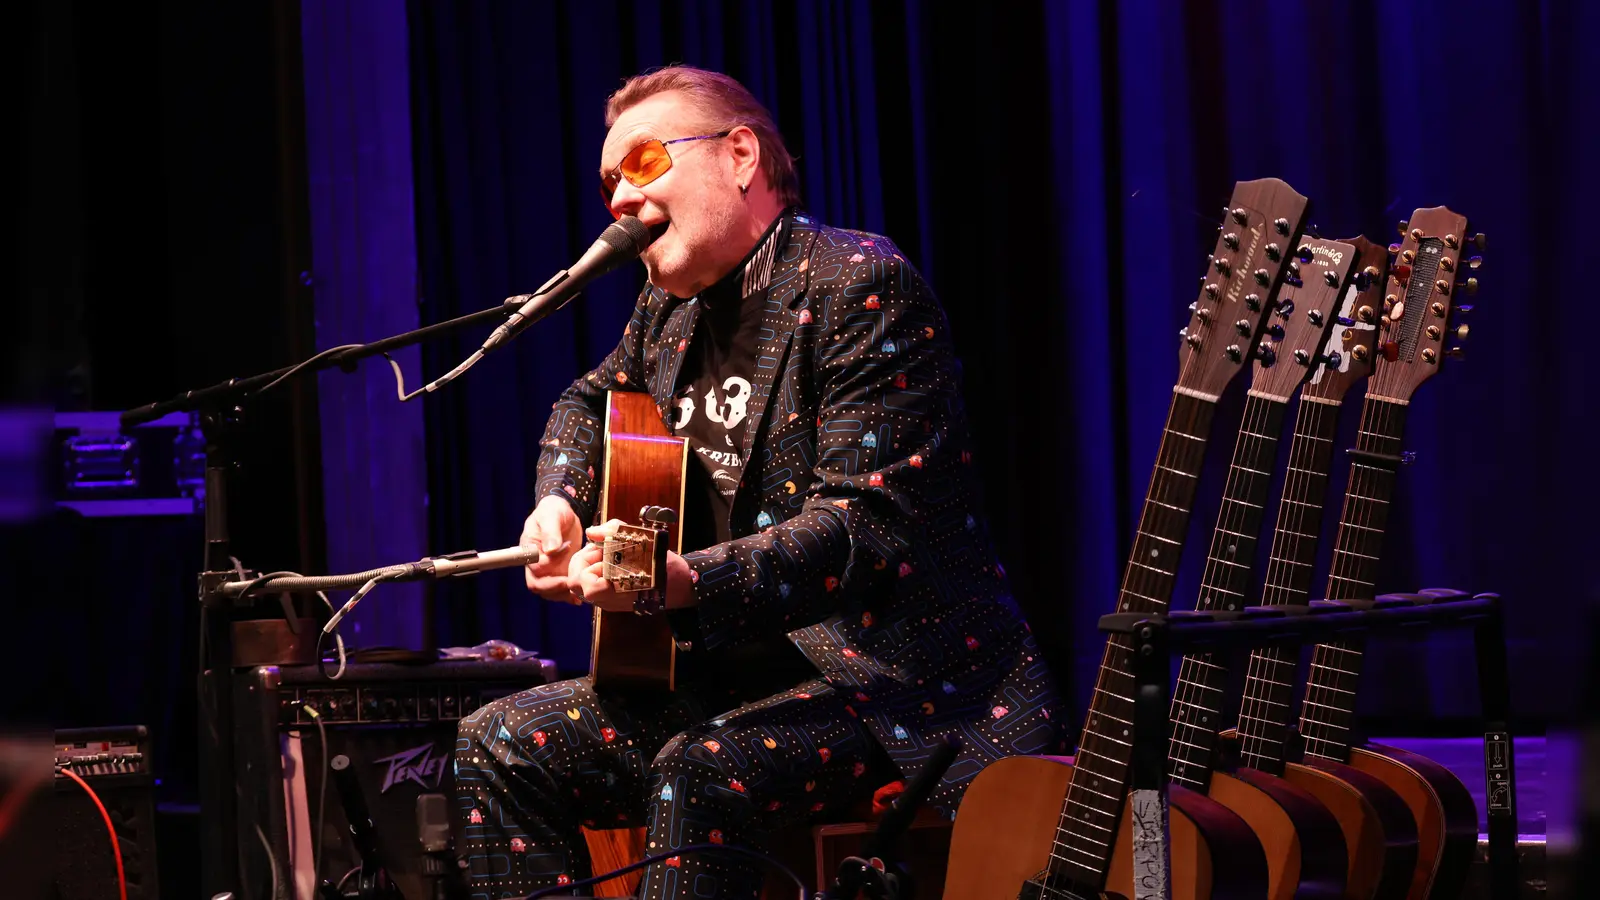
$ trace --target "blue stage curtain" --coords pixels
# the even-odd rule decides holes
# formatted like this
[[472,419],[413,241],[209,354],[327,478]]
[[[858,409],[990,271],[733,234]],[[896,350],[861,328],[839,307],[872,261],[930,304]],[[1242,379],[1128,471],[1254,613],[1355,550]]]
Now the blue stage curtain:
[[[1019,597],[1076,699],[1083,700],[1100,657],[1095,618],[1111,609],[1176,376],[1177,334],[1234,181],[1276,175],[1310,197],[1320,233],[1392,241],[1396,222],[1418,206],[1451,205],[1490,237],[1467,362],[1450,364],[1415,394],[1406,441],[1419,457],[1403,474],[1391,521],[1381,590],[1452,586],[1509,596],[1518,712],[1535,717],[1557,710],[1578,660],[1577,633],[1559,622],[1600,597],[1600,579],[1578,563],[1590,549],[1597,485],[1588,460],[1590,373],[1582,303],[1599,153],[1591,91],[1597,64],[1578,50],[1600,23],[1593,4],[1244,2],[998,3],[425,3],[409,5],[422,321],[439,321],[532,289],[575,258],[609,221],[595,191],[604,98],[632,73],[677,61],[723,70],[741,79],[773,110],[798,161],[808,206],[827,222],[888,233],[930,280],[952,318],[996,536]],[[531,468],[547,411],[561,389],[616,343],[642,274],[616,274],[427,402],[430,525],[436,549],[512,544],[530,507]],[[514,573],[449,584],[437,613],[442,642],[507,637],[581,671],[589,651],[585,611],[531,599]],[[1443,636],[1374,646],[1364,707],[1376,719],[1471,715],[1476,699],[1467,639]],[[1237,422],[1237,389],[1219,417],[1174,607],[1191,607]],[[425,348],[429,376],[450,368],[481,335]],[[1348,464],[1339,462],[1329,498],[1331,530]]]

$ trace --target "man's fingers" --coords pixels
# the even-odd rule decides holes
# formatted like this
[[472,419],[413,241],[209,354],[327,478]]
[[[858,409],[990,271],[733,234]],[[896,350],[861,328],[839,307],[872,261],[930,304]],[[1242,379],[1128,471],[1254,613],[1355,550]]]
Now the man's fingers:
[[600,525],[590,527],[585,530],[586,536],[592,541],[602,541],[611,537],[619,526],[625,523],[619,519],[612,519]]

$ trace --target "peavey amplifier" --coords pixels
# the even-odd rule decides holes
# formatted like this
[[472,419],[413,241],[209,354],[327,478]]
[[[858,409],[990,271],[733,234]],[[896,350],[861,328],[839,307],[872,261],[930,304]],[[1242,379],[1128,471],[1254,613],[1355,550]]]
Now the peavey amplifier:
[[[382,663],[350,664],[339,681],[326,681],[312,665],[256,669],[265,696],[275,697],[278,713],[288,857],[297,899],[312,900],[319,877],[336,883],[363,862],[350,837],[337,782],[329,779],[328,759],[345,755],[376,828],[376,842],[384,867],[406,897],[454,896],[460,883],[453,855],[453,757],[458,719],[488,702],[556,679],[555,663],[549,660],[524,659],[508,661],[441,661],[418,665]],[[308,705],[321,714],[322,728],[307,710]]]
[[121,853],[128,899],[157,900],[161,896],[156,873],[155,815],[149,733],[143,725],[118,727],[63,729],[55,732],[55,802],[52,813],[54,832],[50,846],[53,857],[54,897],[69,900],[115,897],[119,892],[116,866],[104,817],[83,787],[59,773],[63,768],[73,771],[91,787],[109,815]]

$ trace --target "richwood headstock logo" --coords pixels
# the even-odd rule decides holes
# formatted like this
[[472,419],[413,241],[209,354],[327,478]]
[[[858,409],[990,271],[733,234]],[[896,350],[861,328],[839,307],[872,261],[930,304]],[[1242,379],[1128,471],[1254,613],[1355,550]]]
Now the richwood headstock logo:
[[[1253,226],[1249,229],[1250,235],[1250,241],[1241,258],[1252,261],[1264,235],[1264,228],[1258,224]],[[1230,302],[1237,301],[1245,283],[1245,279],[1234,279],[1226,294],[1226,299]]]
[[388,768],[379,793],[387,793],[391,788],[404,781],[412,781],[424,788],[437,788],[441,780],[447,757],[443,755],[434,756],[435,744],[430,742],[376,761],[375,765],[387,764]]

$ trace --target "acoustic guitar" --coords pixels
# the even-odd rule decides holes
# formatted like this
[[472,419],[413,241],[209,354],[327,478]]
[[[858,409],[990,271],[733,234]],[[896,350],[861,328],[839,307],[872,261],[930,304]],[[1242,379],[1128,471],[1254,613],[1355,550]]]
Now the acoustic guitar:
[[[687,439],[672,436],[664,425],[650,393],[611,391],[608,395],[604,429],[605,453],[597,522],[621,519],[625,524],[603,546],[604,577],[619,591],[662,590],[665,584],[666,551],[681,552],[680,530],[688,462]],[[629,612],[610,612],[594,609],[591,676],[597,690],[663,692],[675,688],[676,643],[663,616],[642,616]],[[582,830],[595,872],[611,871],[644,858],[646,854],[646,829],[639,827]],[[644,874],[640,870],[596,884],[594,896],[612,898],[632,897]]]
[[[681,519],[689,459],[686,439],[669,434],[650,393],[609,391],[604,428],[605,452],[598,517],[599,523],[619,518],[627,524],[603,545],[604,576],[618,592],[664,591],[666,551],[681,552]],[[597,689],[621,688],[636,691],[671,691],[675,685],[676,645],[665,617],[594,609],[591,676]]]
[[[1466,338],[1468,328],[1462,319],[1471,306],[1456,306],[1458,294],[1475,294],[1481,257],[1465,255],[1468,248],[1483,249],[1483,235],[1467,235],[1467,218],[1442,206],[1417,210],[1402,228],[1403,240],[1390,248],[1395,254],[1378,324],[1378,359],[1370,377],[1326,589],[1327,599],[1372,600],[1396,471],[1402,460],[1402,440],[1406,412],[1415,389],[1437,372],[1446,357],[1459,354],[1459,345],[1447,347],[1445,342]],[[1352,741],[1362,648],[1357,641],[1340,641],[1315,647],[1300,719],[1305,757],[1311,765],[1344,764],[1384,783],[1402,798],[1417,823],[1420,849],[1404,895],[1413,900],[1459,897],[1477,841],[1477,810],[1468,792],[1452,772],[1422,756],[1376,745],[1359,746]]]
[[[1357,249],[1350,244],[1308,237],[1301,242],[1271,318],[1266,339],[1257,352],[1241,427],[1227,477],[1199,591],[1197,608],[1204,611],[1241,609],[1252,591],[1251,576],[1289,400],[1310,377],[1344,364],[1342,351],[1325,347],[1340,314],[1341,295],[1357,262]],[[1267,859],[1269,900],[1345,897],[1348,862],[1343,834],[1334,815],[1314,795],[1296,785],[1249,768],[1233,772],[1217,769],[1216,752],[1228,681],[1224,656],[1206,653],[1184,656],[1170,707],[1169,780],[1207,795],[1246,819],[1262,843]]]
[[[1131,778],[1133,699],[1130,641],[1116,635],[1108,641],[1074,761],[1044,756],[1011,756],[990,764],[969,784],[954,824],[944,897],[950,900],[1014,900],[1019,897],[1091,897],[1107,892],[1131,897],[1134,885],[1133,823],[1126,800]],[[1159,613],[1167,609],[1219,396],[1258,348],[1304,225],[1308,200],[1277,178],[1239,182],[1226,209],[1209,267],[1179,344],[1179,375],[1116,607],[1117,611]],[[1170,788],[1170,870],[1161,859],[1141,869],[1141,881],[1169,882],[1174,898],[1262,897],[1267,889],[1267,866],[1260,842],[1241,817],[1205,796],[1176,785]]]
[[[1242,762],[1235,772],[1282,778],[1317,797],[1336,815],[1347,847],[1346,895],[1354,900],[1402,897],[1416,858],[1415,824],[1399,796],[1373,777],[1334,762],[1290,762],[1293,694],[1299,651],[1270,646],[1251,653],[1236,730],[1222,735]],[[1383,247],[1359,236],[1347,242],[1356,248],[1360,272],[1344,298],[1327,354],[1338,362],[1316,373],[1303,387],[1261,600],[1262,606],[1307,605],[1339,414],[1347,392],[1373,371],[1387,257]]]

